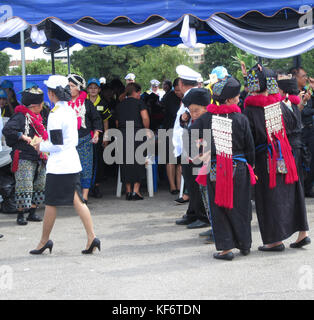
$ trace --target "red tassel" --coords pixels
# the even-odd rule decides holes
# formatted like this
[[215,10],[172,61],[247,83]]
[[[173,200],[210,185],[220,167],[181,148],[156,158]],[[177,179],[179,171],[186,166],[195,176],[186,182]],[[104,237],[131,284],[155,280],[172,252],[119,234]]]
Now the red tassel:
[[12,167],[11,171],[14,173],[18,170],[19,162],[19,155],[20,151],[19,150],[15,150],[13,158]]
[[79,130],[81,128],[82,120],[79,116],[77,119],[78,129]]
[[252,167],[248,162],[247,165],[249,171],[250,177],[250,181],[251,185],[255,185],[256,183],[256,177],[254,171]]
[[282,119],[283,131],[284,132],[279,132],[276,136],[277,138],[280,142],[282,154],[284,160],[287,168],[287,173],[285,176],[285,183],[288,184],[292,184],[298,181],[298,175],[294,157],[293,155],[291,146],[287,137],[284,125],[284,121]]
[[196,179],[195,180],[198,184],[203,186],[207,186],[207,173],[208,175],[207,165],[204,165],[200,170],[198,175]]
[[216,156],[217,161],[216,172],[216,183],[215,198],[215,202],[218,206],[223,207],[229,209],[233,209],[233,162],[232,157],[226,156],[225,154],[221,154]]

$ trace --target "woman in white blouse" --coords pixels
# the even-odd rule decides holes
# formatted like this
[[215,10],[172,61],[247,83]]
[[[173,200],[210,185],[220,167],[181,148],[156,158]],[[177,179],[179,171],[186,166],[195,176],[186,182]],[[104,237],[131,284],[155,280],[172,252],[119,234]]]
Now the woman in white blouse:
[[51,111],[49,115],[47,129],[49,136],[48,140],[35,145],[36,149],[42,152],[48,152],[49,156],[47,164],[47,172],[45,194],[45,211],[42,235],[40,242],[35,250],[30,251],[30,254],[41,254],[47,249],[52,250],[53,243],[49,238],[51,232],[56,218],[57,210],[57,206],[73,205],[81,219],[85,228],[87,235],[87,242],[86,249],[81,252],[85,255],[93,252],[96,247],[100,250],[100,240],[95,237],[92,220],[90,212],[83,199],[81,189],[79,173],[82,169],[76,148],[78,141],[77,121],[75,113],[68,105],[71,96],[67,78],[59,75],[49,76],[49,80],[44,82],[48,88],[48,95],[50,100],[55,106]]

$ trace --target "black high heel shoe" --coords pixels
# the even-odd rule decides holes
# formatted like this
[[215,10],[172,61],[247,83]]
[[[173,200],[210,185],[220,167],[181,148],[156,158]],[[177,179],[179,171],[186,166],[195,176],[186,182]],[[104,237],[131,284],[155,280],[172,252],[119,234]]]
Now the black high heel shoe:
[[53,246],[53,242],[50,240],[48,240],[46,244],[40,249],[36,250],[35,248],[35,250],[31,250],[29,253],[34,255],[38,255],[43,253],[47,248],[49,249],[50,253],[51,254]]
[[95,248],[98,248],[99,252],[101,250],[100,247],[101,242],[100,241],[98,238],[94,238],[94,240],[92,242],[90,246],[87,250],[83,250],[82,253],[83,254],[92,254]]

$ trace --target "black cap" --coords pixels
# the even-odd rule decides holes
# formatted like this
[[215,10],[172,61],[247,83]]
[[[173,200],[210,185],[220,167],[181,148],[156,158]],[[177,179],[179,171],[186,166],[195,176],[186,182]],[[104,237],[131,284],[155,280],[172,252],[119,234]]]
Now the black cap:
[[211,98],[210,93],[207,89],[201,88],[192,88],[188,93],[182,100],[184,106],[188,108],[191,104],[197,104],[195,105],[206,106],[210,104],[210,102]]
[[240,94],[241,85],[239,81],[236,79],[232,77],[228,77],[227,79],[217,82],[213,87],[213,96],[216,101],[224,102],[225,100],[236,97]]
[[285,93],[287,93],[291,95],[298,95],[299,93],[298,84],[296,78],[293,78],[291,74],[289,75],[278,75],[277,80],[279,88]]
[[27,89],[25,90],[21,93],[22,97],[21,101],[23,105],[28,106],[34,104],[40,104],[43,102],[44,98],[44,94],[42,90],[38,88],[34,87],[33,88]]

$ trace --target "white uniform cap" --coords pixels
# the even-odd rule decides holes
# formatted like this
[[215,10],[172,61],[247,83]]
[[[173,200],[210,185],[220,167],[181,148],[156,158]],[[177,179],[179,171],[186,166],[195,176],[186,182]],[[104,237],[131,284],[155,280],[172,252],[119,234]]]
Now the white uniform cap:
[[106,78],[105,77],[101,77],[100,79],[99,77],[99,82],[102,84],[106,84]]
[[153,86],[159,86],[160,84],[160,82],[158,80],[154,79],[150,81],[150,84]]
[[63,88],[65,88],[69,83],[68,78],[64,76],[58,75],[53,75],[49,77],[48,80],[45,80],[44,83],[47,87],[51,89],[55,89],[59,86],[61,86]]
[[184,65],[180,65],[176,67],[176,71],[179,77],[179,78],[192,81],[198,81],[199,78],[201,78],[201,74],[188,67]]
[[135,80],[136,76],[132,73],[130,73],[126,75],[125,80]]
[[202,77],[201,77],[197,79],[198,84],[199,83],[203,83],[203,81],[204,81]]

